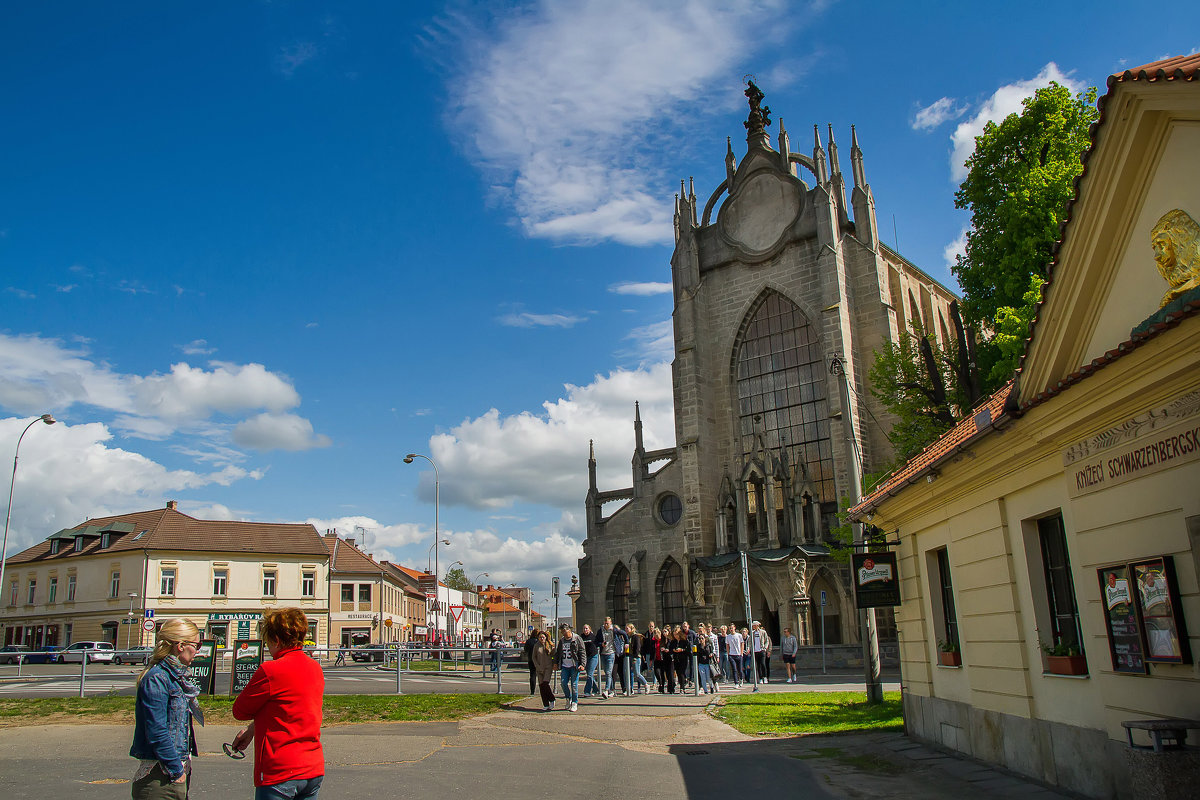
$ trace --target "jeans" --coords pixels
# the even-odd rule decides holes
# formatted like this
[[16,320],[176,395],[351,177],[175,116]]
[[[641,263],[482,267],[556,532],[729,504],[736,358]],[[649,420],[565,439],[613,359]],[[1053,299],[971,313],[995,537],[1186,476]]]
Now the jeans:
[[586,678],[584,694],[589,696],[599,692],[600,686],[596,678],[596,674],[599,661],[599,654],[593,654],[587,657],[586,674]]
[[604,672],[604,691],[611,694],[613,690],[614,673],[613,670],[615,658],[615,654],[601,654],[600,657]]
[[742,683],[744,679],[742,668],[742,659],[740,655],[733,655],[728,657],[729,668],[726,674],[729,681],[738,684]]
[[564,699],[569,703],[578,703],[578,680],[580,671],[579,667],[562,667],[560,671]]
[[319,776],[314,778],[288,781],[273,785],[256,787],[255,794],[255,800],[310,800],[317,797],[324,776]]
[[719,662],[720,670],[724,675],[727,681],[730,674],[729,659],[727,650],[720,653],[720,658]]
[[494,649],[491,655],[490,664],[490,671],[494,673],[499,671],[500,665],[500,653],[499,649]]
[[711,675],[711,669],[710,665],[706,663],[698,664],[699,684],[699,689],[702,693],[708,691],[713,687],[713,683]]
[[630,689],[636,691],[637,686],[648,686],[648,680],[642,675],[641,664],[641,658],[638,656],[632,656],[627,659],[630,665],[631,683]]
[[765,651],[759,651],[753,654],[756,663],[757,675],[760,682],[769,677],[769,664]]

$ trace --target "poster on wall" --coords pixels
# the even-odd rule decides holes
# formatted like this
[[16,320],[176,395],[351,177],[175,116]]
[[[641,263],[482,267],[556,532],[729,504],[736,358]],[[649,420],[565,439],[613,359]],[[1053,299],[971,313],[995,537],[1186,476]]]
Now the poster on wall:
[[233,650],[233,658],[230,688],[230,697],[234,696],[241,692],[248,684],[251,678],[262,662],[262,653],[263,649],[261,640],[240,640],[235,643]]
[[1146,648],[1146,660],[1150,662],[1169,663],[1191,663],[1191,656],[1186,629],[1180,607],[1178,588],[1173,567],[1173,561],[1169,555],[1130,564],[1141,617]]
[[859,608],[897,606],[901,603],[896,553],[890,552],[852,553],[852,567],[854,582],[856,603]]
[[1098,570],[1111,658],[1114,672],[1144,675],[1147,671],[1142,642],[1141,627],[1138,617],[1127,565],[1119,565]]
[[215,641],[211,639],[203,639],[190,666],[189,672],[186,679],[198,688],[201,694],[212,694],[214,679],[214,666],[216,647]]

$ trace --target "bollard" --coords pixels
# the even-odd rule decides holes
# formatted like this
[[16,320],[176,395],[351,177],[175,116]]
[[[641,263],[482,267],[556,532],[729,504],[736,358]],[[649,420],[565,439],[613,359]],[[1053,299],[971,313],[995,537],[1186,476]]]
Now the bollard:
[[22,668],[24,656],[22,655],[18,655],[17,664],[18,668],[17,672],[17,676],[21,678],[22,672]]
[[396,652],[396,694],[403,694],[402,689],[402,679],[401,675],[402,669],[402,655],[399,645],[397,645]]
[[[631,694],[630,690],[632,689],[631,682],[630,656],[626,653],[623,658],[623,664],[626,690],[624,695],[628,696]],[[627,644],[625,648],[629,648]]]
[[80,684],[79,691],[79,697],[85,697],[86,671],[86,667],[88,662],[88,655],[85,650],[82,655],[81,662]]
[[692,659],[692,664],[691,664],[693,679],[694,696],[698,696],[700,693],[700,676],[698,670],[698,657],[695,646],[693,646]]
[[497,651],[499,655],[499,664],[496,673],[496,694],[503,694],[501,678],[503,669],[503,660],[505,651],[502,648]]

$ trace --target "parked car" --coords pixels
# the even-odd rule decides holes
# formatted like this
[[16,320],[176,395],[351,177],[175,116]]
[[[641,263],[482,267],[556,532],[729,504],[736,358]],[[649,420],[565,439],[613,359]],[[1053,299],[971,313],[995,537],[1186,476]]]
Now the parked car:
[[386,654],[386,648],[381,645],[364,644],[354,646],[351,651],[351,657],[356,662],[384,662]]
[[44,645],[25,659],[25,664],[42,664],[53,663],[56,659],[56,653],[62,649],[59,645]]
[[57,656],[57,663],[81,663],[86,656],[88,663],[112,663],[116,649],[111,643],[94,641],[80,641],[71,644]]
[[20,661],[24,661],[28,658],[24,654],[31,652],[32,648],[26,645],[7,645],[0,649],[0,664],[15,664]]
[[119,665],[125,663],[147,665],[154,648],[150,646],[134,646],[124,650],[118,651],[113,656],[113,663]]

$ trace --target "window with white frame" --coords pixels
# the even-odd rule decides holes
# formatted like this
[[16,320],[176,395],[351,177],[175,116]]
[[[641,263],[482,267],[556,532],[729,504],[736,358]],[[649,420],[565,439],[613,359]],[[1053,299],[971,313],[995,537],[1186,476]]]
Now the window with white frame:
[[62,540],[55,539],[50,542],[50,554],[57,554]]
[[57,577],[50,577],[48,585],[48,594],[47,603],[52,603],[56,602],[56,597],[58,581]]
[[36,579],[31,579],[28,583],[27,604],[33,604],[35,599],[36,589]]
[[18,593],[18,581],[15,580],[11,582],[11,587],[9,605],[16,605],[17,601]]
[[81,552],[84,547],[84,537],[80,536],[74,537],[74,552]]
[[263,597],[274,597],[276,594],[276,584],[277,572],[273,570],[268,570],[263,572]]
[[67,581],[67,591],[66,602],[74,602],[76,593],[77,579],[75,575],[69,575]]
[[111,542],[111,533],[107,532],[103,532],[101,536],[101,548],[106,548],[110,546]]
[[110,579],[110,589],[109,598],[115,598],[119,597],[120,591],[120,571],[112,571]]
[[315,593],[316,581],[315,572],[306,571],[302,573],[302,596],[308,598],[314,597]]
[[228,569],[224,568],[215,568],[213,571],[213,595],[220,597],[226,596],[227,592]]
[[161,570],[160,585],[160,595],[165,596],[174,596],[175,592],[176,569],[172,567],[163,567]]

